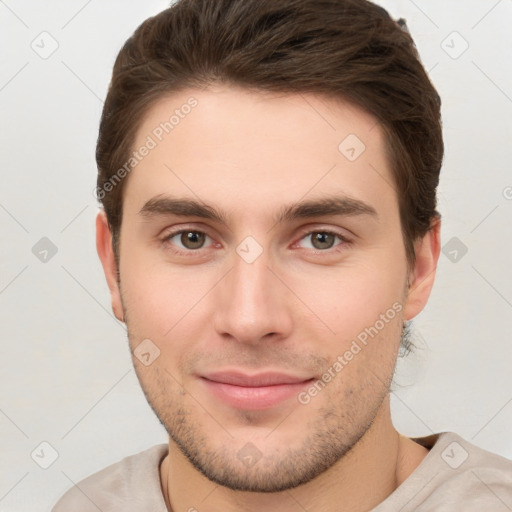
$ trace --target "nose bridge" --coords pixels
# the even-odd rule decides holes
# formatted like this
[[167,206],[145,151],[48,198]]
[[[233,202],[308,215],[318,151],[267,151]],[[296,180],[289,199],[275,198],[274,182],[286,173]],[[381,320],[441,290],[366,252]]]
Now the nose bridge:
[[240,254],[234,254],[232,269],[226,276],[219,288],[218,304],[215,305],[215,327],[220,334],[229,335],[241,342],[256,344],[264,337],[270,334],[285,336],[291,327],[291,320],[287,307],[285,293],[268,266],[270,262],[266,254],[262,251],[254,260],[244,258],[244,253]]
[[264,257],[260,257],[259,261],[248,263],[240,258],[236,259],[232,274],[232,291],[233,295],[239,302],[240,309],[248,313],[265,305],[267,301],[265,299],[270,290],[269,277],[272,275],[268,269],[268,263]]

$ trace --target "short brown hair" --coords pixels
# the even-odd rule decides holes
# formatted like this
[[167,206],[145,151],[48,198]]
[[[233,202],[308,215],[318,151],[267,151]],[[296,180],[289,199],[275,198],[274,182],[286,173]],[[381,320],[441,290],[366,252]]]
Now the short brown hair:
[[179,0],[173,6],[143,22],[126,42],[117,57],[101,120],[96,155],[98,168],[97,195],[105,210],[112,233],[115,253],[118,258],[119,235],[122,218],[122,202],[125,179],[113,184],[112,180],[127,161],[143,116],[153,104],[167,94],[190,87],[203,88],[218,82],[271,92],[292,93],[310,92],[347,100],[373,114],[378,120],[386,136],[388,157],[398,197],[401,226],[408,263],[411,267],[415,260],[413,242],[428,232],[434,219],[441,216],[436,210],[436,192],[443,155],[443,146],[439,98],[420,61],[412,37],[384,9],[366,0]]

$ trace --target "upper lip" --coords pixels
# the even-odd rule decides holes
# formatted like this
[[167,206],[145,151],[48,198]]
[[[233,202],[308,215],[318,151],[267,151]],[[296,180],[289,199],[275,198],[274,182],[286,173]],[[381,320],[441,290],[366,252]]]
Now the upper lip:
[[208,380],[221,383],[246,387],[258,387],[285,384],[292,384],[304,382],[311,379],[311,377],[306,377],[294,376],[287,374],[275,372],[267,372],[250,375],[239,372],[226,372],[216,372],[202,375],[202,377]]

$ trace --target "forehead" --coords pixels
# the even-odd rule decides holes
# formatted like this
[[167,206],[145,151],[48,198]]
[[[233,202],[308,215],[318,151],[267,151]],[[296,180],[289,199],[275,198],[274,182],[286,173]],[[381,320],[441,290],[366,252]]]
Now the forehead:
[[385,140],[380,126],[372,115],[347,102],[313,94],[278,94],[224,86],[215,86],[204,90],[188,89],[163,97],[148,110],[137,132],[133,150],[150,147],[136,164],[130,174],[125,193],[128,208],[141,208],[147,199],[164,194],[188,197],[222,205],[225,210],[236,209],[259,214],[281,208],[283,203],[292,203],[304,198],[313,198],[328,194],[344,195],[373,204],[376,210],[396,209],[397,200],[386,156]]

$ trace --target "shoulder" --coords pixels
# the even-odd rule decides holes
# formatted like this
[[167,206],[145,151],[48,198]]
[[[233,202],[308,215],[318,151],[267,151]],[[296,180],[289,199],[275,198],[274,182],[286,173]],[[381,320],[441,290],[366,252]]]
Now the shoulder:
[[512,477],[512,461],[495,453],[486,450],[475,445],[452,432],[446,432],[432,436],[413,440],[431,449],[428,458],[435,458],[434,460],[440,467],[440,471],[446,475],[456,476],[470,472],[482,470],[495,470],[506,479]]
[[166,511],[166,509],[160,486],[159,465],[168,452],[168,446],[162,443],[139,453],[126,457],[120,461],[107,467],[77,483],[67,491],[55,505],[51,512],[96,512],[100,509],[104,512],[140,510]]
[[457,503],[467,503],[475,506],[474,511],[485,505],[487,510],[508,510],[512,509],[512,461],[501,456],[483,449],[467,441],[454,433],[446,433],[440,436],[436,444],[436,453],[440,460],[438,481],[438,492],[446,495],[446,499],[450,501],[449,495],[454,495]]
[[506,511],[512,510],[512,461],[476,446],[455,433],[446,432],[412,440],[428,448],[429,453],[412,473],[385,501],[375,508],[372,512],[389,512],[399,510],[403,512],[451,512],[455,510],[464,510],[464,512],[479,512],[483,510]]

